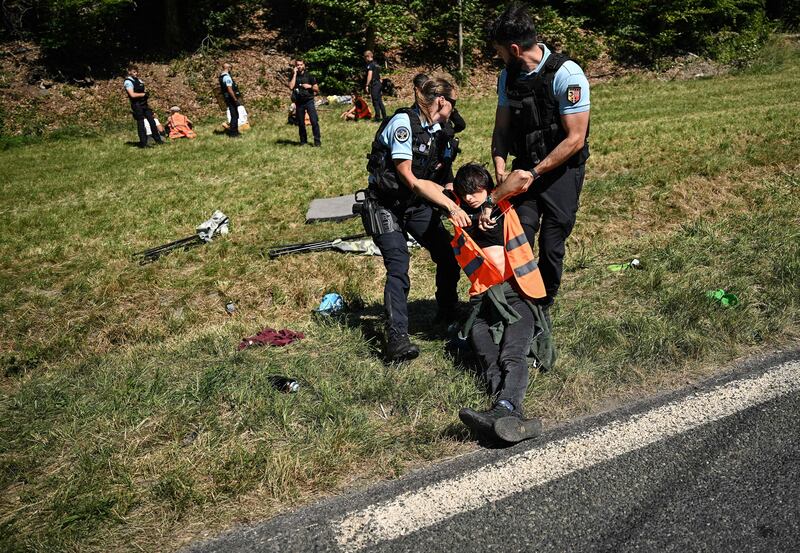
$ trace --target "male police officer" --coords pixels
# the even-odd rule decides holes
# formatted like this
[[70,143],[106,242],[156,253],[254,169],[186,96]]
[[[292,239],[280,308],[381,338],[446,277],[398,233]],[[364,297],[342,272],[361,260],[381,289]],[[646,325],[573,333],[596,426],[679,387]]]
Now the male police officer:
[[[523,6],[512,4],[494,21],[490,33],[495,49],[506,65],[498,80],[498,100],[492,145],[492,153],[498,186],[489,196],[480,216],[480,227],[487,228],[496,224],[491,218],[491,210],[498,201],[517,195],[513,201],[529,242],[534,243],[535,235],[539,230],[539,264],[547,293],[542,305],[548,309],[560,286],[566,240],[573,228],[584,178],[585,163],[589,155],[588,141],[590,104],[588,82],[581,68],[562,54],[552,53],[543,43],[538,43],[534,23]],[[513,168],[529,171],[533,180],[515,179],[506,182],[506,159],[509,153],[514,156]]]
[[145,90],[144,82],[138,78],[138,67],[132,64],[128,69],[128,75],[124,81],[124,88],[130,100],[132,115],[137,124],[137,130],[139,138],[138,148],[143,148],[147,147],[147,136],[144,121],[147,120],[150,127],[152,136],[157,144],[163,144],[155,122],[153,113],[148,104],[148,94]]
[[431,79],[422,87],[416,107],[398,110],[391,118],[384,121],[376,134],[369,157],[369,202],[373,202],[375,219],[381,228],[371,228],[366,217],[365,225],[382,254],[387,273],[384,291],[384,303],[387,315],[386,344],[386,359],[396,362],[412,359],[419,355],[419,349],[408,338],[409,252],[407,246],[407,234],[411,234],[430,254],[436,265],[436,298],[439,309],[438,318],[445,321],[454,317],[458,299],[456,287],[461,272],[450,244],[451,237],[442,225],[437,207],[446,210],[456,225],[465,226],[470,224],[470,218],[454,201],[444,194],[444,185],[452,182],[451,166],[444,156],[447,137],[440,128],[447,120],[455,103],[455,91],[450,83],[442,79]]
[[320,130],[317,113],[314,101],[315,94],[319,94],[319,89],[316,78],[306,71],[304,60],[296,59],[293,74],[288,84],[289,87],[292,91],[292,100],[296,106],[296,114],[299,131],[300,144],[303,145],[307,144],[307,132],[305,126],[305,114],[308,113],[311,124],[315,147],[321,146],[321,141]]
[[228,136],[232,138],[240,136],[238,125],[239,116],[238,111],[240,94],[237,86],[230,73],[233,65],[229,63],[224,63],[222,72],[219,76],[219,84],[222,95],[225,101],[230,118],[230,124],[228,132]]
[[374,60],[373,52],[369,50],[364,52],[364,58],[366,65],[365,88],[365,92],[370,95],[375,112],[374,121],[381,121],[386,118],[386,110],[382,98],[382,84],[380,74],[380,66]]

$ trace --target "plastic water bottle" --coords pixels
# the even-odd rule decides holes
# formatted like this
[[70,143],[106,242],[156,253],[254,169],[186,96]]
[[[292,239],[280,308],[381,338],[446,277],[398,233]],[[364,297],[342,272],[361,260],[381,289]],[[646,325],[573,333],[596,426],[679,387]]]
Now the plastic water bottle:
[[284,393],[297,393],[301,384],[295,379],[277,375],[273,375],[268,377],[269,382],[275,389]]

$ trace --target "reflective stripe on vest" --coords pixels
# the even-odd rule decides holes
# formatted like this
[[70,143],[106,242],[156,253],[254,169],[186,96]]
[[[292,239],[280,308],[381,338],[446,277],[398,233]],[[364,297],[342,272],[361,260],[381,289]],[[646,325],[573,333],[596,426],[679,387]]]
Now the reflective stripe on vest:
[[472,284],[469,292],[471,296],[483,293],[491,287],[512,278],[516,281],[520,290],[530,298],[544,298],[546,294],[541,274],[516,212],[507,201],[502,201],[497,204],[504,215],[505,267],[504,275],[491,263],[482,250],[464,230],[454,224],[455,236],[451,243],[457,260]]

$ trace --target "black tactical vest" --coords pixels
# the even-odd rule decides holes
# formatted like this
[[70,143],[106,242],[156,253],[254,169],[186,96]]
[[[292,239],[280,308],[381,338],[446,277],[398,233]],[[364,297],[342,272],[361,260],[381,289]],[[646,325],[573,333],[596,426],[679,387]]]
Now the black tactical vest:
[[[145,88],[144,83],[139,79],[137,77],[127,76],[125,80],[130,81],[133,85],[133,92],[138,93],[145,93]],[[147,104],[147,97],[129,98],[132,107],[136,107],[143,106]]]
[[[548,56],[542,69],[533,75],[521,79],[519,70],[507,72],[506,90],[511,116],[510,120],[511,136],[510,152],[523,167],[533,167],[548,155],[566,136],[559,111],[558,101],[553,92],[553,83],[557,70],[569,59],[565,54],[553,53]],[[584,163],[589,158],[588,129],[583,148],[567,161],[567,166],[577,166]]]
[[380,141],[380,136],[393,117],[401,113],[407,114],[411,123],[412,156],[412,172],[416,178],[430,180],[442,184],[449,171],[443,171],[446,164],[452,164],[453,157],[448,160],[443,159],[447,143],[447,135],[440,131],[433,135],[421,124],[419,112],[412,108],[400,108],[391,117],[384,120],[376,133],[368,159],[367,169],[372,177],[370,187],[381,199],[389,201],[403,201],[410,200],[414,193],[401,181],[391,156],[391,149]]
[[226,74],[230,77],[230,73],[224,73],[219,76],[219,83],[221,91],[223,98],[227,101],[238,99],[240,97],[240,93],[237,85],[235,81],[231,76],[232,84],[231,88],[233,89],[236,98],[231,98],[228,88],[225,84],[223,79]]

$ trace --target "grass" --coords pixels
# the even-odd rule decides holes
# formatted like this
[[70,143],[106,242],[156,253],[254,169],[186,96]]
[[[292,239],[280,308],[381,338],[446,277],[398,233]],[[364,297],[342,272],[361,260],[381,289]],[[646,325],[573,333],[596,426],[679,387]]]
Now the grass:
[[[337,111],[322,112],[323,149],[295,147],[296,130],[275,113],[256,121],[252,131],[236,143],[200,127],[198,139],[140,152],[124,143],[136,139],[133,127],[102,135],[14,144],[0,152],[0,206],[5,224],[0,246],[0,361],[0,549],[7,551],[169,550],[237,523],[256,520],[368,481],[399,476],[410,468],[475,448],[455,416],[458,407],[485,405],[481,385],[444,353],[441,332],[428,322],[433,314],[433,267],[423,251],[412,260],[412,329],[423,350],[420,360],[399,368],[385,367],[376,356],[383,272],[381,260],[324,252],[269,261],[267,246],[358,233],[359,223],[303,225],[304,213],[311,198],[349,193],[365,185],[365,158],[375,125],[340,123]],[[561,355],[557,369],[532,379],[527,410],[554,422],[602,408],[615,401],[687,381],[736,356],[796,341],[800,306],[800,130],[795,122],[800,103],[784,92],[793,88],[800,60],[796,50],[779,65],[710,80],[665,83],[636,80],[612,82],[592,89],[592,149],[577,227],[569,240],[564,287],[553,316]],[[228,238],[140,267],[129,259],[132,252],[190,234],[194,226],[219,207],[233,219]],[[469,125],[462,138],[463,160],[488,161],[493,101],[462,98],[458,103]],[[235,351],[240,339],[266,326],[304,331],[307,338],[288,347]],[[310,312],[330,290],[365,308],[340,321],[315,321]],[[718,287],[737,293],[742,305],[726,310],[705,300],[705,292]],[[268,375],[293,375],[302,381],[301,393],[286,396],[271,388]],[[645,270],[610,273],[605,265],[637,257]],[[232,317],[223,308],[230,299],[238,306]]]

